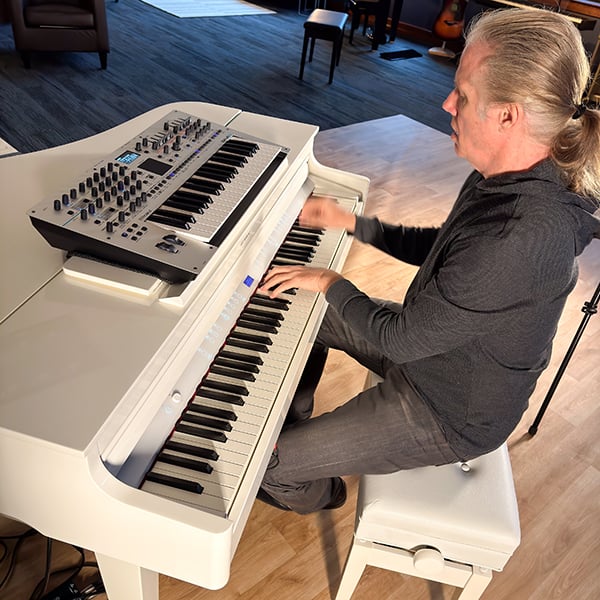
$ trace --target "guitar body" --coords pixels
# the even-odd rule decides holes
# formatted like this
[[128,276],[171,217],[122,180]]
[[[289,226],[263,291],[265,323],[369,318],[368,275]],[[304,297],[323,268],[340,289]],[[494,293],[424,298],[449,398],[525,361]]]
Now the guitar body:
[[466,0],[445,0],[442,10],[437,18],[433,28],[433,33],[438,37],[444,40],[451,40],[459,38],[462,33],[464,21],[464,14],[467,2]]

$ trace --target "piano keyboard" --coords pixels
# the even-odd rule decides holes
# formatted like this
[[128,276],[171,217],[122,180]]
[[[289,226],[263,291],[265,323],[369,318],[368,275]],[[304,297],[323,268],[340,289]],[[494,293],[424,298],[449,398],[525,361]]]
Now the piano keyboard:
[[[221,515],[227,515],[252,456],[256,442],[269,416],[273,402],[284,379],[311,312],[315,307],[319,294],[298,290],[275,299],[258,294],[253,295],[200,384],[141,486],[142,490]],[[272,264],[305,264],[316,267],[328,267],[346,233],[338,231],[318,231],[300,227],[296,224],[290,231],[273,260]]]

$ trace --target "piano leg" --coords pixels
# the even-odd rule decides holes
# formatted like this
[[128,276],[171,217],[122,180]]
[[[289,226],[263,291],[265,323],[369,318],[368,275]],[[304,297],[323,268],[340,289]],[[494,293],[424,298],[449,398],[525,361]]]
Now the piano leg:
[[107,595],[109,600],[158,600],[159,596],[158,573],[140,567],[108,556],[96,553],[96,557]]

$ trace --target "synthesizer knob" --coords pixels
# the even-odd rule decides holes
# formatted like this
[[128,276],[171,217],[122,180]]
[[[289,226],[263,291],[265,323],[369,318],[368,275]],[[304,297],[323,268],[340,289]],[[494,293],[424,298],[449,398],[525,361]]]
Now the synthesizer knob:
[[104,181],[100,181],[98,184],[98,188],[100,192],[104,192],[105,190],[105,183]]
[[136,189],[140,190],[142,187],[142,180],[137,180],[135,186],[136,184]]
[[124,189],[124,183],[122,181],[118,181],[117,186],[117,187],[119,191],[123,191]]
[[142,140],[142,144],[144,147],[148,146],[148,138],[146,137],[145,136]]
[[168,131],[169,129],[169,123],[170,122],[166,121],[163,123],[163,127],[164,131]]
[[119,177],[118,173],[115,171],[113,171],[112,174],[112,179],[113,181],[117,181]]
[[100,175],[102,178],[106,177],[106,169],[105,167],[101,167],[100,170]]
[[130,185],[130,176],[128,175],[126,175],[123,180],[124,184],[126,185]]
[[131,185],[129,189],[130,194],[134,195],[136,192],[136,187],[135,185]]
[[70,197],[71,199],[75,199],[77,196],[77,190],[74,188],[73,187],[70,191]]
[[97,183],[100,179],[100,176],[98,172],[94,172],[93,177],[93,181]]
[[88,208],[87,209],[90,215],[96,214],[95,213],[95,208],[96,208],[94,204],[88,204]]
[[125,201],[129,201],[130,199],[131,194],[130,193],[128,190],[125,190],[123,193],[123,197]]
[[62,206],[61,201],[57,199],[53,201],[54,210],[59,211],[61,210]]
[[140,196],[136,197],[135,202],[136,206],[138,206],[138,207],[142,205],[142,201],[140,197],[138,197]]
[[110,202],[111,198],[110,192],[108,190],[104,192],[104,201],[106,202]]
[[129,203],[130,212],[135,212],[137,207],[135,202],[133,201]]
[[88,216],[88,212],[86,208],[82,208],[80,212],[80,217],[82,221],[83,221],[87,220]]
[[124,166],[120,166],[119,169],[119,175],[123,176],[124,174],[125,176],[126,168]]
[[107,170],[112,173],[114,166],[112,162],[108,162],[107,165]]
[[112,222],[108,221],[106,224],[106,232],[109,233],[113,233],[114,229],[114,226]]
[[164,154],[168,154],[169,152],[169,146],[167,146],[169,145],[165,146],[163,150]]
[[137,178],[137,171],[132,171],[131,174],[131,178],[132,180],[136,180]]
[[141,199],[144,204],[147,200],[147,194],[146,192],[142,192],[141,195]]
[[95,201],[95,204],[97,208],[102,208],[103,206],[103,202],[102,198],[98,197]]
[[97,197],[99,192],[98,193],[98,188],[94,186],[93,188],[92,186],[91,193],[90,191],[92,197]]
[[92,177],[87,177],[86,180],[86,186],[88,187],[92,187],[93,183]]
[[120,222],[124,222],[126,217],[126,215],[124,211],[119,211],[118,215],[118,219]]
[[117,196],[118,191],[116,186],[112,186],[110,190],[111,195],[113,196]]
[[152,143],[152,148],[153,150],[157,150],[158,148],[158,142],[154,141]]
[[138,153],[139,152],[142,150],[142,146],[140,142],[138,140],[135,145],[135,149]]
[[122,195],[119,195],[117,198],[116,202],[118,206],[123,206],[123,204],[124,200]]
[[81,192],[85,192],[86,187],[84,182],[80,182],[78,188],[80,193]]
[[65,193],[63,194],[62,195],[62,202],[65,206],[68,205],[69,205],[70,201],[69,195]]

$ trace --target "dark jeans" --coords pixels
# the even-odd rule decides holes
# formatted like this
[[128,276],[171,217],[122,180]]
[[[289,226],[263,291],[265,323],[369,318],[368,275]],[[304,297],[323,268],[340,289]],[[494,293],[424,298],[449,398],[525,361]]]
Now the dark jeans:
[[[350,327],[342,321],[336,311],[330,307],[326,314],[291,406],[287,424],[282,431],[261,486],[272,496],[298,513],[305,514],[325,507],[332,499],[332,477],[349,475],[386,473],[423,466],[453,463],[459,460],[448,444],[441,428],[425,402],[418,397],[405,378],[400,366],[387,359],[375,348],[354,334]],[[331,412],[311,419],[313,393],[321,374],[328,347],[342,350],[384,379],[381,383],[360,393]],[[385,302],[386,306],[393,308],[400,305]]]

